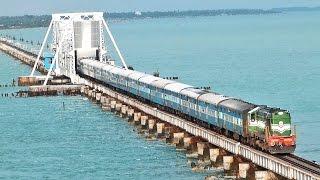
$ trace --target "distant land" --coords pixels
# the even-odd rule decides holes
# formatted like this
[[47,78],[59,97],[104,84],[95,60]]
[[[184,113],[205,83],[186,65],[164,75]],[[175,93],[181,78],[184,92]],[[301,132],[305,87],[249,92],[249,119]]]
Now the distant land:
[[[311,7],[313,8],[305,7],[291,7],[289,8],[276,8],[267,10],[257,9],[231,9],[209,10],[198,10],[182,11],[152,12],[142,12],[138,11],[134,12],[109,13],[104,13],[104,16],[108,18],[108,20],[128,20],[132,19],[153,18],[158,18],[181,17],[186,17],[209,16],[234,15],[256,15],[271,14],[282,13],[288,11],[316,11],[320,10],[320,7]],[[49,24],[51,19],[51,15],[26,15],[22,16],[4,16],[0,17],[0,29],[14,29],[24,28],[47,27]]]
[[301,11],[320,11],[320,7],[289,7],[287,8],[273,8],[272,10],[284,12]]

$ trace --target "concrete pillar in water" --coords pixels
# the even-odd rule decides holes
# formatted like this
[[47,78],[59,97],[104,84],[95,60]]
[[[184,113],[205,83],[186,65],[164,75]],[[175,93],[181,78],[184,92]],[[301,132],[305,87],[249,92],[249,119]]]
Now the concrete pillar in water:
[[121,103],[116,103],[115,107],[115,111],[118,113],[120,113],[122,105]]
[[184,148],[188,150],[189,148],[190,150],[191,142],[191,138],[193,137],[185,137],[183,138]]
[[97,92],[96,95],[96,100],[99,104],[100,103],[101,97],[101,93]]
[[116,107],[117,102],[114,100],[112,100],[111,103],[110,108],[111,106],[111,111],[114,112]]
[[88,97],[91,98],[92,96],[92,92],[94,91],[90,90],[88,92]]
[[141,122],[140,123],[143,129],[146,129],[147,128],[147,124],[148,116],[141,116]]
[[129,108],[127,112],[128,118],[129,121],[133,120],[134,113],[134,109],[130,108]]
[[104,96],[102,96],[100,101],[101,103],[102,109],[108,111],[112,110],[111,109],[110,100],[108,97]]
[[245,179],[247,178],[247,171],[248,171],[250,167],[249,163],[239,163],[239,177]]
[[156,121],[153,119],[149,119],[148,121],[148,125],[149,133],[153,133],[155,129],[155,125]]
[[100,101],[101,105],[103,105],[104,104],[106,100],[106,96],[102,95],[101,94]]
[[255,171],[255,179],[258,180],[267,180],[268,179],[267,176],[267,171]]
[[111,104],[111,100],[112,100],[110,97],[106,96],[105,101],[106,104]]
[[184,142],[183,137],[184,139],[185,133],[183,132],[176,132],[178,133],[173,133],[173,139],[172,143],[175,144],[176,147],[180,148],[184,146]]
[[82,86],[80,89],[80,93],[83,94],[85,93],[85,86]]
[[212,162],[216,162],[219,155],[219,149],[218,148],[214,148],[209,150],[210,152],[210,159]]
[[106,103],[105,103],[103,104],[102,105],[102,109],[106,111],[111,111],[112,109],[111,110],[111,105]]
[[205,160],[209,159],[209,144],[206,142],[199,142],[197,143],[198,155],[200,160]]
[[84,90],[84,93],[87,97],[89,93],[89,88],[87,86]]
[[277,175],[273,172],[271,171],[255,171],[255,179],[258,180],[267,180],[274,179],[278,179]]
[[177,132],[174,126],[168,125],[170,126],[165,126],[164,129],[164,134],[166,138],[166,143],[174,143],[172,142],[173,140],[173,133]]
[[164,135],[164,131],[165,125],[164,123],[159,123],[155,124],[157,125],[157,136],[160,137]]
[[121,117],[126,118],[127,114],[128,106],[124,105],[122,105],[121,110],[121,114],[120,112]]
[[231,170],[231,166],[233,162],[234,158],[233,160],[233,156],[223,156],[223,166],[224,170],[228,171]]
[[94,101],[96,97],[96,90],[93,90],[91,96],[91,97]]
[[137,125],[140,123],[141,115],[140,111],[139,113],[134,113],[134,124]]
[[198,156],[198,149],[197,144],[200,140],[200,139],[194,136],[190,137],[184,137],[183,140],[183,144],[184,148],[188,151],[187,152],[186,156],[190,158],[198,158],[199,154]]

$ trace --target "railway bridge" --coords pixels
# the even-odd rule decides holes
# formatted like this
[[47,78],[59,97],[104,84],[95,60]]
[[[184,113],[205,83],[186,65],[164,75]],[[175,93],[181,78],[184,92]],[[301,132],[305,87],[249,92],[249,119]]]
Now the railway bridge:
[[[228,152],[228,156],[223,157],[224,164],[233,163],[232,157],[241,157],[244,161],[260,167],[266,171],[259,170],[258,174],[262,172],[261,179],[266,179],[265,171],[272,172],[283,178],[292,179],[300,179],[313,180],[320,179],[320,166],[314,163],[294,155],[273,155],[260,151],[215,132],[209,129],[167,112],[145,103],[134,97],[126,95],[92,79],[86,78],[78,75],[77,68],[77,61],[84,59],[91,59],[108,64],[113,66],[117,66],[115,61],[109,57],[109,50],[106,45],[106,37],[110,41],[118,56],[118,64],[125,69],[128,69],[127,65],[102,13],[95,12],[91,13],[83,13],[53,14],[50,24],[39,52],[37,55],[22,49],[16,46],[5,38],[0,39],[0,50],[1,50],[34,66],[31,73],[26,79],[41,79],[42,86],[46,87],[51,78],[58,76],[69,77],[72,84],[81,84],[90,89],[83,89],[83,93],[93,96],[101,102],[103,95],[111,98],[119,102],[127,108],[130,107],[148,116],[177,128],[184,133],[181,135],[185,142],[188,138],[184,134],[200,138],[197,144],[198,150],[208,148],[210,157],[219,156],[219,150],[223,150]],[[47,58],[44,53],[45,44],[48,43],[50,33],[52,37],[51,47],[53,56],[52,55],[48,62],[44,62]],[[239,171],[245,171],[249,169],[246,163],[241,162],[238,168]],[[46,76],[35,76],[35,70],[40,70]],[[110,106],[115,105],[113,102],[109,102]],[[259,179],[257,172],[255,178]],[[176,137],[181,134],[175,133]],[[44,65],[49,62],[49,66]],[[159,127],[163,124],[158,123]]]

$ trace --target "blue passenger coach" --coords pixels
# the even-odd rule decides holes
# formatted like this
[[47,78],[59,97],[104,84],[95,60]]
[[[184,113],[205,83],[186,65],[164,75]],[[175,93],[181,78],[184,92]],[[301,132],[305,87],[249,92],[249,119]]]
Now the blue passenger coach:
[[171,109],[207,123],[240,135],[244,135],[244,122],[247,118],[245,115],[249,109],[253,109],[254,105],[235,98],[226,96],[210,91],[198,89],[186,84],[164,79],[136,71],[126,70],[94,60],[85,59],[78,62],[78,71],[83,74],[97,79],[125,92],[149,101],[162,107],[165,107]]

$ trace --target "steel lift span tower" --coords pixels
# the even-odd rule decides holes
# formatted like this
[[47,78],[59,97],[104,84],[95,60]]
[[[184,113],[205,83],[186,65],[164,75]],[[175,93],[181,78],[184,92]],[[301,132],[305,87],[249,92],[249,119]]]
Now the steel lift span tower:
[[76,73],[76,61],[83,59],[93,59],[112,64],[114,61],[109,58],[108,59],[105,38],[105,29],[112,43],[112,44],[118,55],[124,68],[127,69],[127,65],[108,26],[108,25],[103,16],[102,12],[88,12],[84,13],[76,13],[54,14],[52,15],[52,19],[42,44],[41,48],[30,76],[34,76],[35,71],[38,64],[43,53],[45,46],[48,42],[50,32],[52,35],[52,43],[51,47],[54,54],[52,62],[44,83],[46,85],[50,76],[52,75],[61,76],[63,75],[69,77],[73,83],[79,83],[81,78]]

